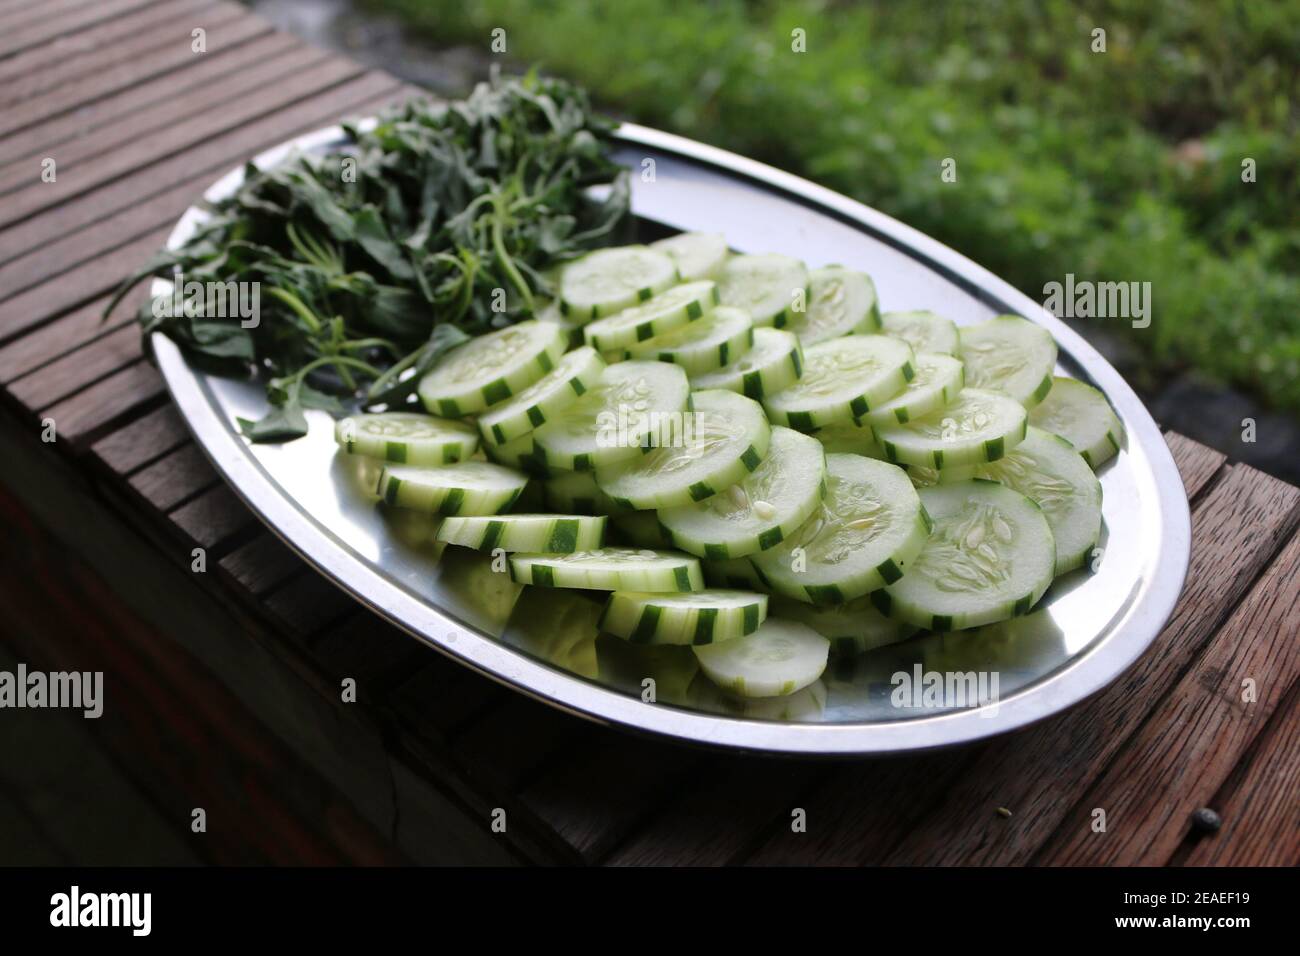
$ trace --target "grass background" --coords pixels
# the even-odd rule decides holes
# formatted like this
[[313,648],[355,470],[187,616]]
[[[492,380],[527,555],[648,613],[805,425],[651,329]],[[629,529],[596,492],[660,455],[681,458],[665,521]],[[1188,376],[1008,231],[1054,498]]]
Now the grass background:
[[[947,243],[1042,301],[1044,284],[1074,272],[1076,280],[1152,282],[1152,324],[1142,331],[1115,320],[1091,320],[1127,337],[1142,357],[1136,372],[1150,386],[1190,366],[1295,417],[1300,410],[1300,5],[1292,0],[1111,0],[1082,7],[1052,2],[887,3],[639,0],[363,0],[362,7],[399,16],[408,29],[435,42],[488,46],[493,28],[505,28],[508,58],[583,82],[602,104],[630,118],[764,160],[862,200]],[[941,162],[956,159],[957,183],[940,180]],[[1094,28],[1105,28],[1106,52],[1092,52]],[[795,28],[806,31],[806,53],[790,49]],[[1257,182],[1242,182],[1244,158],[1255,160]]]

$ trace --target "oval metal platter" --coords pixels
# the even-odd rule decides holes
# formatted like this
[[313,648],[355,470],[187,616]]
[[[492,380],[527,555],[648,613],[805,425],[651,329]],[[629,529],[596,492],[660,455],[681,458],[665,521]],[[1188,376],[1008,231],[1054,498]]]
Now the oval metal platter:
[[[642,649],[597,632],[600,593],[519,588],[478,553],[451,547],[438,556],[418,518],[394,521],[367,498],[362,463],[336,452],[329,416],[310,411],[310,435],[283,445],[251,445],[239,435],[236,419],[259,417],[267,406],[259,383],[211,377],[191,367],[173,343],[157,334],[152,342],[167,385],[200,445],[230,485],[273,531],[333,582],[423,642],[492,678],[550,704],[596,721],[704,745],[760,752],[831,756],[895,753],[961,744],[1020,727],[1068,708],[1112,682],[1148,648],[1173,610],[1189,561],[1190,520],[1183,484],[1159,429],[1128,385],[1086,341],[1029,298],[944,245],[866,206],[760,163],[655,130],[625,124],[619,130],[617,159],[633,171],[633,207],[640,228],[655,236],[677,230],[720,231],[739,252],[784,252],[815,266],[838,262],[872,275],[884,310],[930,309],[965,326],[1002,313],[1019,314],[1050,329],[1060,347],[1059,372],[1090,381],[1106,394],[1127,428],[1126,448],[1100,471],[1104,495],[1103,553],[1095,568],[1059,578],[1032,614],[978,631],[923,636],[853,658],[833,659],[820,681],[788,699],[742,702],[723,695],[698,672],[690,648]],[[292,141],[255,158],[261,168],[280,162],[293,150],[328,151],[345,143],[336,126]],[[167,244],[180,245],[207,214],[193,207],[180,219]],[[216,182],[204,196],[211,201],[229,195],[242,180],[242,166]],[[645,701],[646,678],[654,678],[654,702]],[[154,295],[170,291],[170,282],[154,280]],[[938,679],[948,692],[924,694]],[[654,178],[640,175],[653,159]]]

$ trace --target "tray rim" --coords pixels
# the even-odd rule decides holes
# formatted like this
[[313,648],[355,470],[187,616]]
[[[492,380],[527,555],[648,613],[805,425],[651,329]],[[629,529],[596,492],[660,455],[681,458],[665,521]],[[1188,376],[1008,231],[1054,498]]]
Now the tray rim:
[[[598,723],[693,744],[767,754],[837,757],[886,755],[955,746],[998,735],[1052,716],[1095,694],[1124,673],[1155,640],[1179,598],[1190,559],[1190,511],[1182,480],[1158,426],[1120,374],[1083,338],[1032,299],[956,251],[881,212],[801,178],[731,152],[640,125],[622,123],[614,133],[617,145],[652,149],[773,190],[816,209],[899,249],[992,308],[1023,316],[1050,329],[1060,346],[1105,394],[1125,423],[1129,442],[1139,442],[1150,465],[1162,533],[1154,573],[1143,595],[1114,634],[1097,646],[1082,651],[1055,671],[998,703],[992,717],[981,707],[904,720],[874,723],[797,723],[720,716],[651,704],[540,662],[487,635],[476,633],[388,580],[382,573],[350,555],[281,492],[211,400],[205,376],[190,367],[177,346],[159,332],[150,339],[156,362],[189,430],[222,477],[265,525],[318,572],[416,639],[481,674],[551,706]],[[343,143],[343,127],[335,125],[293,138],[252,158],[259,168],[279,163],[294,149],[313,151]],[[167,240],[168,249],[177,246],[206,214],[192,205],[180,218]],[[244,163],[219,177],[204,193],[205,199],[224,195],[242,181]],[[155,278],[153,295],[171,284]]]

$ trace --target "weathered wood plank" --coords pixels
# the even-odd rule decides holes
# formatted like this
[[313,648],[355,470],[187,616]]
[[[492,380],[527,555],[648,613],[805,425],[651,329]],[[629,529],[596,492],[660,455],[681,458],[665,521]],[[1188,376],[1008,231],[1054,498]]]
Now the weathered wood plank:
[[[360,608],[354,600],[340,592],[354,611],[321,634],[312,644],[312,659],[336,682],[348,677],[357,681],[357,701],[373,704],[387,696],[387,691],[406,678],[430,650],[401,632],[368,609]],[[326,580],[319,580],[333,588]]]
[[[269,34],[251,42],[220,50],[200,60],[232,70],[218,80],[190,88],[174,89],[171,96],[119,116],[111,123],[97,128],[93,135],[46,145],[40,153],[55,159],[60,177],[86,162],[99,162],[108,153],[152,134],[169,135],[171,130],[204,111],[229,109],[230,102],[259,94],[262,89],[330,58],[325,51],[300,44],[284,45],[282,34]],[[40,164],[29,158],[0,167],[0,194],[23,188],[39,178]],[[280,50],[268,56],[267,44],[259,41],[281,40]]]
[[114,421],[159,399],[166,392],[163,380],[155,368],[147,362],[141,361],[122,370],[39,413],[42,419],[48,418],[55,421],[60,441],[67,441],[77,453],[93,443]]
[[[262,599],[262,605],[271,618],[299,637],[311,637],[357,609],[356,601],[312,568],[308,568]],[[252,523],[257,523],[251,512],[240,503],[239,507]]]
[[175,405],[169,402],[104,437],[94,444],[91,451],[109,470],[119,475],[126,475],[182,445],[190,441],[190,435]]
[[280,141],[354,113],[361,115],[377,110],[379,104],[407,98],[409,88],[382,73],[368,73],[354,80],[220,136],[191,146],[188,150],[77,197],[77,201],[53,207],[40,216],[0,231],[0,261],[7,260],[152,196],[207,169],[217,173]]
[[404,724],[415,736],[439,744],[476,719],[504,704],[512,693],[493,681],[439,655],[435,652],[423,660],[418,670],[389,694],[390,704]]
[[[1187,834],[1191,813],[1211,800],[1300,673],[1300,602],[1300,537],[1293,537],[1290,546],[1273,562],[1200,657],[1063,821],[1058,833],[1035,859],[1035,864],[1157,866],[1166,864]],[[1106,811],[1106,831],[1096,833],[1090,825],[1096,807]],[[1252,700],[1243,700],[1249,680]]]
[[1180,862],[1189,866],[1300,866],[1300,686],[1297,682],[1280,705],[1252,750],[1238,766],[1212,805],[1220,814],[1224,824],[1217,833],[1199,838]]
[[454,736],[452,750],[468,769],[469,775],[490,792],[513,793],[533,775],[564,750],[588,739],[589,728],[580,724],[580,719],[518,694],[510,694],[508,699]]
[[[124,42],[129,58],[122,60],[122,47],[89,58],[110,61],[100,68],[91,68],[87,74],[53,86],[45,92],[9,104],[0,118],[0,135],[7,136],[26,129],[149,79],[193,65],[201,55],[193,52],[191,31],[196,25],[190,17],[180,17],[142,32]],[[204,18],[210,25],[209,50],[244,42],[253,37],[271,32],[266,22],[224,2],[206,13]]]
[[192,148],[194,144],[233,130],[267,114],[362,75],[366,69],[353,61],[338,57],[330,57],[272,85],[264,86],[257,95],[235,100],[221,109],[194,115],[170,128],[166,137],[146,137],[69,168],[59,168],[57,180],[52,183],[37,181],[8,194],[0,208],[0,226],[12,225],[45,209],[72,201],[79,196],[121,176],[130,174]]
[[246,594],[256,597],[267,593],[304,569],[304,561],[270,531],[258,535],[231,551],[220,560],[219,566]]
[[8,384],[8,390],[14,398],[30,409],[47,407],[73,394],[100,379],[143,358],[140,333],[134,326],[124,326],[110,333],[32,373]]
[[[961,776],[948,790],[941,805],[913,828],[888,859],[890,863],[975,865],[1023,862],[1031,858],[1058,826],[1082,790],[1097,777],[1186,668],[1295,527],[1300,491],[1241,465],[1231,467],[1199,503],[1193,514],[1192,559],[1183,596],[1166,628],[1139,661],[1105,691],[1061,716],[991,742],[981,758],[980,772]],[[992,814],[1001,805],[1014,814],[1009,820]],[[844,839],[859,839],[860,834],[844,834]]]
[[1164,438],[1170,449],[1183,480],[1188,499],[1193,500],[1226,463],[1226,455],[1174,432],[1166,432]]
[[[169,514],[170,520],[192,543],[209,551],[220,550],[233,539],[256,524],[256,519],[249,510],[225,484],[217,484]],[[177,558],[189,563],[190,557],[188,553],[178,551]]]
[[0,56],[7,56],[29,47],[38,45],[60,35],[87,29],[96,23],[157,2],[157,0],[99,0],[94,5],[78,9],[74,15],[55,17],[40,17],[27,23],[16,23],[12,29],[0,33]]
[[170,511],[221,480],[197,444],[187,444],[144,467],[129,479],[130,486],[153,508],[159,511]]
[[129,318],[138,302],[139,296],[128,296],[116,309],[108,321],[102,321],[101,314],[108,301],[108,297],[101,297],[34,331],[30,334],[13,340],[0,349],[0,384],[6,384],[65,354],[69,351],[121,327]]
[[61,18],[70,31],[77,28],[77,18],[80,14],[79,8],[87,8],[98,0],[45,0],[47,2],[37,5],[27,2],[15,5],[13,9],[6,9],[0,21],[0,26],[7,30],[15,30],[43,20],[52,20]]

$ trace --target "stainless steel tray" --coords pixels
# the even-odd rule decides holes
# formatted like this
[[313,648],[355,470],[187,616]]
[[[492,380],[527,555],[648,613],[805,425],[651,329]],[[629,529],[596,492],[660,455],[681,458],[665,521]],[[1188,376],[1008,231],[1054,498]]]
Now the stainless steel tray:
[[[1126,382],[1084,340],[1029,298],[955,252],[879,212],[768,166],[662,132],[626,124],[619,129],[620,161],[634,170],[633,207],[639,219],[677,229],[724,232],[733,249],[789,253],[815,266],[835,262],[870,272],[886,310],[930,309],[967,325],[1001,313],[1017,313],[1048,327],[1060,345],[1060,371],[1093,382],[1108,396],[1127,428],[1127,448],[1102,470],[1105,554],[1096,573],[1078,572],[1058,580],[1038,610],[1024,618],[975,633],[926,636],[832,665],[819,683],[785,704],[738,705],[693,672],[691,651],[648,653],[596,633],[593,594],[529,589],[511,613],[514,586],[473,553],[451,548],[439,560],[413,538],[419,528],[397,533],[358,489],[355,464],[336,454],[328,415],[312,411],[310,435],[282,446],[250,445],[237,433],[237,417],[258,418],[266,406],[261,385],[212,377],[193,369],[169,340],[157,335],[152,342],[167,385],[197,440],[226,480],[268,526],[323,574],[420,640],[516,690],[597,721],[693,742],[754,751],[828,755],[879,754],[955,745],[1007,731],[1065,709],[1113,681],[1149,646],[1172,611],[1187,569],[1191,539],[1188,506],[1179,473],[1156,425]],[[996,703],[946,707],[896,701],[894,674],[997,674]],[[292,148],[324,152],[344,142],[336,126],[301,138],[256,157],[260,167],[281,161]],[[191,207],[173,230],[168,246],[180,245],[206,214]],[[221,178],[204,196],[213,200],[232,193],[242,179],[242,167]],[[656,678],[657,703],[642,702],[643,677]],[[654,159],[654,181],[639,176],[646,158]],[[168,291],[171,283],[155,280],[154,294]]]

